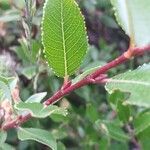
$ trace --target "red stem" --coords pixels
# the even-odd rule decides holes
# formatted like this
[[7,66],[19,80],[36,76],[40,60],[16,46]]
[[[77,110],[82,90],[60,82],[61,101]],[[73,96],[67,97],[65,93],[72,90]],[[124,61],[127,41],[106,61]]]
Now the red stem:
[[32,117],[30,113],[27,114],[23,116],[21,115],[19,116],[14,120],[8,123],[3,125],[1,128],[3,130],[7,130],[12,128],[16,128],[23,123],[27,121]]
[[[114,60],[110,62],[98,69],[93,73],[82,80],[78,82],[75,84],[74,84],[63,90],[60,90],[50,98],[44,102],[45,105],[49,105],[55,103],[55,101],[57,101],[62,97],[71,92],[81,87],[90,83],[92,83],[91,79],[95,79],[101,75],[106,73],[109,70],[116,67],[117,66],[124,63],[125,62],[131,58],[124,57],[126,56],[123,54]],[[135,48],[131,51],[133,51],[133,56],[137,56],[143,54],[144,51],[146,51],[150,50],[150,46],[144,46],[146,47],[139,48]]]
[[82,80],[78,82],[75,84],[74,84],[67,88],[62,91],[63,90],[60,90],[50,98],[44,102],[45,105],[49,105],[53,103],[59,99],[63,96],[79,88],[92,82],[91,78],[92,79],[95,79],[102,74],[105,74],[108,70],[117,66],[120,64],[125,63],[123,62],[127,61],[127,58],[124,57],[124,55],[121,55],[121,56],[111,62],[97,70],[92,74],[88,76]]
[[[93,73],[89,75],[83,79],[76,83],[71,85],[72,84],[68,84],[68,85],[63,87],[50,98],[45,101],[44,104],[47,106],[51,104],[55,103],[60,99],[67,94],[68,94],[73,91],[81,87],[91,83],[102,83],[103,79],[107,78],[106,77],[102,78],[100,77],[107,73],[110,69],[114,68],[121,64],[122,64],[127,61],[132,57],[141,55],[146,51],[150,51],[150,45],[149,45],[141,48],[136,48],[132,49],[132,54],[128,55],[128,51],[124,54],[123,54],[114,60],[110,62],[98,69]],[[32,117],[31,114],[28,114],[24,116],[20,116],[13,121],[3,125],[1,128],[1,129],[6,130],[17,127],[28,120]],[[131,57],[126,57],[126,56],[130,56]],[[130,51],[131,53],[131,48]]]

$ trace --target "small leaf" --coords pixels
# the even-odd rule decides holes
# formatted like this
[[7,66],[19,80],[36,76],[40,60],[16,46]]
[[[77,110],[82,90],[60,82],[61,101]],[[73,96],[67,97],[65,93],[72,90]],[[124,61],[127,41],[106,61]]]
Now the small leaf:
[[[20,46],[15,48],[14,50],[17,55],[18,55],[19,59],[23,62],[24,66],[29,66],[29,62],[31,66],[32,59],[31,61],[32,56],[31,58],[32,53],[34,53],[33,50],[34,52],[33,46],[32,49],[33,51],[32,52],[28,51],[28,47],[26,39],[23,37],[20,39],[18,39],[18,41],[20,45]],[[35,61],[34,62],[35,64]]]
[[87,36],[86,34],[84,20],[79,9],[79,8],[74,0],[46,0],[44,7],[44,12],[42,26],[42,39],[46,58],[49,64],[57,75],[62,77],[71,75],[78,69],[85,54],[86,54],[88,42],[87,44]]
[[25,102],[28,103],[40,103],[47,94],[47,92],[42,92],[44,93],[39,93],[35,94],[28,98]]
[[86,115],[91,122],[94,123],[95,123],[96,119],[97,121],[99,117],[99,115],[95,107],[93,107],[95,106],[91,104],[87,104],[86,109]]
[[2,149],[0,150],[14,150],[16,149],[12,146],[6,143],[3,143],[0,148]]
[[23,141],[26,140],[33,140],[46,145],[52,149],[53,150],[57,150],[56,140],[54,138],[51,134],[50,132],[40,129],[32,128],[19,128],[18,131],[18,138]]
[[142,132],[149,127],[150,127],[150,112],[145,112],[147,113],[144,113],[138,116],[134,121],[135,134],[137,135],[138,134],[141,132]]
[[73,79],[72,83],[74,84],[78,82],[87,76],[95,71],[99,68],[101,67],[98,65],[94,67],[87,70],[80,75],[78,76],[74,79]]
[[1,95],[0,100],[6,99],[11,100],[11,95],[10,91],[9,86],[4,83],[5,82],[0,81],[0,87]]
[[10,91],[14,90],[16,88],[18,80],[18,78],[11,78],[9,81],[9,85]]
[[3,131],[0,131],[0,147],[6,140],[7,136],[7,132]]
[[[17,79],[16,77],[4,77],[4,76],[0,76],[0,81],[4,82],[5,84],[9,85],[10,84],[11,85],[12,84],[12,82],[15,84],[17,81],[16,81]],[[10,86],[10,87],[14,87],[14,86]],[[15,82],[15,83],[14,83]],[[16,86],[16,85],[15,85]]]
[[14,5],[18,8],[20,9],[20,10],[25,8],[25,2],[26,1],[22,0],[17,1],[19,0],[13,0]]
[[15,107],[17,110],[24,111],[29,111],[33,117],[40,118],[44,118],[50,116],[52,114],[60,114],[64,116],[68,115],[67,114],[67,111],[66,110],[55,105],[51,105],[47,107],[46,108],[43,104],[39,103],[27,103],[21,102],[17,104],[16,103]]
[[57,146],[59,147],[56,149],[61,150],[66,150],[65,145],[62,143],[60,142],[59,141]]
[[130,109],[129,105],[124,105],[123,103],[125,99],[126,101],[126,95],[123,93],[117,90],[113,92],[109,97],[109,102],[110,102],[112,107],[117,113],[120,120],[121,121],[125,122],[126,124],[129,120],[130,116]]
[[29,58],[33,59],[31,60],[33,64],[35,63],[39,54],[39,50],[41,47],[41,43],[39,41],[33,40],[32,41],[31,45],[32,47],[32,53],[29,55],[33,55]]
[[99,149],[102,150],[108,150],[109,148],[108,149],[109,145],[109,138],[105,136],[103,136],[99,143]]
[[124,134],[126,133],[122,130],[120,125],[116,122],[107,121],[103,120],[100,120],[96,121],[96,127],[102,131],[102,132],[108,136],[109,136],[114,139],[118,141],[124,142],[129,140],[131,138],[126,134]]
[[68,136],[67,135],[67,134],[65,129],[63,128],[60,128],[52,130],[52,132],[51,132],[57,141],[58,140],[63,139]]
[[132,44],[134,44],[138,46],[142,46],[150,44],[150,27],[149,29],[150,21],[150,14],[149,16],[150,8],[150,2],[149,0],[145,0],[141,2],[141,0],[111,0],[115,10],[115,14],[118,22],[125,31],[129,36],[131,39]]
[[14,10],[10,10],[8,11],[6,12],[8,13],[4,13],[1,17],[0,15],[0,22],[5,22],[8,23],[6,22],[19,21],[21,18],[19,12],[19,11]]
[[13,77],[5,78],[7,77],[0,76],[0,99],[3,99],[1,100],[6,99],[11,100],[11,91],[16,87],[18,80],[17,78]]
[[146,64],[142,66],[135,70],[126,72],[126,73],[121,74],[116,76],[111,79],[110,80],[106,85],[106,89],[109,93],[113,93],[115,90],[119,90],[130,94],[129,98],[125,101],[125,103],[133,105],[141,106],[146,107],[150,107],[150,64]]
[[69,121],[67,120],[70,119],[65,116],[58,114],[51,114],[50,118],[55,122],[64,122],[62,123]]
[[10,5],[8,0],[1,0],[0,3],[1,9],[4,10],[10,9]]
[[105,14],[101,15],[103,16],[100,15],[100,21],[107,27],[117,29],[118,27],[117,23],[115,22],[113,18]]
[[31,80],[36,74],[36,66],[28,66],[30,67],[23,68],[22,73],[26,78],[27,76],[27,79]]
[[150,146],[149,138],[150,136],[150,127],[147,128],[141,132],[135,137],[137,137],[140,144],[142,150],[149,150]]

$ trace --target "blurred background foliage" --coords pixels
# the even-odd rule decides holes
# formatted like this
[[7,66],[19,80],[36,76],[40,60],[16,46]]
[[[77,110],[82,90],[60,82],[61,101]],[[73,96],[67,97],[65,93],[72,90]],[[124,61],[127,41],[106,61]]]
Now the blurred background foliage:
[[[57,105],[68,108],[69,113],[68,117],[64,117],[57,115],[53,115],[49,118],[40,120],[32,119],[23,125],[27,127],[35,127],[47,129],[49,131],[58,139],[58,150],[118,150],[139,149],[139,142],[143,150],[148,150],[150,147],[149,139],[150,135],[150,129],[149,125],[143,127],[140,122],[145,120],[150,119],[150,115],[145,118],[143,114],[150,110],[145,110],[132,106],[127,106],[123,104],[123,100],[128,96],[118,91],[109,96],[102,85],[89,85],[71,93],[60,101]],[[36,0],[36,4],[33,8],[33,15],[31,29],[31,33],[26,33],[28,30],[28,26],[25,11],[25,4],[24,0],[0,0],[0,75],[11,76],[18,76],[19,80],[20,96],[22,100],[26,100],[31,95],[38,92],[47,92],[49,97],[58,90],[63,81],[62,79],[57,78],[47,66],[43,58],[41,39],[41,32],[40,27],[44,0]],[[80,70],[76,74],[76,76],[92,66],[102,65],[115,58],[127,49],[129,39],[115,21],[113,9],[109,0],[78,0],[79,5],[85,18],[89,40],[89,49]],[[9,131],[7,142],[12,145],[18,150],[43,150],[48,149],[47,147],[32,141],[20,142],[17,138],[15,130],[14,129]],[[110,71],[109,76],[111,77],[119,73],[125,72],[128,69],[133,69],[145,62],[149,62],[149,57],[148,54],[133,60]],[[135,132],[134,127],[139,127],[141,125],[142,131],[135,136]]]

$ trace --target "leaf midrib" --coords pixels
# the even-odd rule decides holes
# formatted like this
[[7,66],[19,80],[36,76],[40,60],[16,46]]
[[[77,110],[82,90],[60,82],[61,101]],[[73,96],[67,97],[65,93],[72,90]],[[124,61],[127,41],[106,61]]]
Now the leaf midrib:
[[148,86],[150,86],[150,83],[147,83],[143,81],[127,80],[123,80],[121,79],[119,80],[115,79],[111,79],[111,80],[107,82],[121,83],[134,84]]
[[[49,144],[48,145],[49,141],[50,140],[44,139],[47,141],[45,142],[41,139],[40,139],[34,134],[33,133],[26,130],[22,128],[18,128],[21,130],[30,135],[31,135],[31,138],[35,140],[36,140],[36,141],[48,146],[53,146]],[[35,136],[36,139],[34,139]],[[22,137],[22,139],[23,139],[23,138]],[[47,143],[46,143],[46,142],[47,142]]]
[[69,76],[68,75],[67,64],[67,60],[66,47],[65,39],[64,26],[63,12],[63,5],[62,0],[61,1],[61,24],[62,38],[63,47],[64,55],[64,61],[65,73],[65,77]]

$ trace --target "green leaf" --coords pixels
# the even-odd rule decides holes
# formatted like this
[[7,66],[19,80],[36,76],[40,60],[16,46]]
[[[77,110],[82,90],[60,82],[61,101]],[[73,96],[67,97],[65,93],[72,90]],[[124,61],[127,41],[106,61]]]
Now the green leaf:
[[84,20],[78,7],[75,1],[73,0],[46,0],[44,8],[44,12],[42,26],[42,39],[44,47],[45,55],[49,65],[50,65],[56,74],[57,75],[62,77],[72,75],[80,65],[83,58],[86,53],[87,49],[87,36],[85,31],[85,27]]
[[38,93],[33,95],[26,100],[25,102],[28,103],[40,103],[47,94],[47,92],[41,92],[43,93]]
[[88,118],[92,123],[96,123],[94,122],[99,119],[100,116],[99,115],[97,109],[96,111],[96,107],[93,107],[95,106],[91,104],[87,104],[86,109],[86,115]]
[[33,58],[31,56],[34,50],[32,45],[32,52],[29,52],[28,49],[27,42],[25,38],[24,37],[20,39],[18,39],[18,41],[20,44],[20,46],[15,48],[14,50],[17,55],[18,55],[19,59],[22,59],[20,60],[24,63],[22,64],[25,64],[26,67],[28,63],[28,66],[30,62],[31,63],[32,62],[31,58]]
[[4,82],[6,85],[8,82],[8,78],[1,76],[0,77],[0,81]]
[[100,17],[100,21],[107,27],[117,29],[118,27],[117,23],[115,22],[113,18],[105,14],[101,16]]
[[126,134],[125,133],[121,128],[120,124],[116,123],[118,122],[114,122],[103,120],[100,120],[96,121],[96,124],[97,128],[101,130],[101,132],[114,139],[118,141],[123,142],[127,141],[131,138]]
[[39,54],[39,51],[41,47],[41,42],[34,40],[33,39],[31,44],[32,48],[32,53],[30,54],[31,56],[31,60],[32,58],[31,62],[34,63],[36,62]]
[[0,76],[0,80],[4,82],[5,84],[9,85],[11,91],[16,87],[18,80],[18,78],[16,77],[6,77]]
[[16,87],[18,80],[17,78],[13,77],[5,78],[7,77],[0,76],[0,99],[3,99],[1,100],[6,99],[11,100],[11,91]]
[[46,145],[52,149],[53,150],[57,150],[56,140],[54,138],[51,134],[50,132],[40,129],[32,128],[18,128],[18,138],[23,141],[26,140],[34,140],[38,142]]
[[0,150],[14,150],[16,149],[12,146],[6,143],[3,143],[0,148],[3,148]]
[[24,37],[20,39],[18,39],[18,40],[20,44],[20,46],[18,47],[16,47],[13,49],[18,56],[21,61],[23,62],[24,66],[29,66],[29,67],[31,66],[31,68],[32,70],[32,67],[33,67],[35,73],[35,68],[37,67],[33,66],[32,66],[31,65],[31,63],[34,64],[36,63],[34,62],[36,62],[39,55],[40,55],[39,52],[41,48],[41,42],[40,42],[37,40],[33,40],[32,38],[31,42],[30,40],[31,44],[32,51],[28,51],[28,44],[25,38]]
[[76,78],[72,80],[73,85],[74,84],[78,82],[87,76],[95,71],[99,68],[100,68],[100,65],[98,65],[94,67],[87,70],[80,75],[76,77]]
[[97,6],[101,9],[107,9],[105,8],[110,9],[111,4],[110,1],[111,0],[98,0],[97,2]]
[[15,150],[14,147],[13,147],[10,145],[6,143],[5,142],[7,138],[7,132],[3,131],[0,131],[0,150]]
[[0,96],[1,94],[0,100],[6,99],[11,100],[11,95],[10,90],[8,85],[1,81],[0,82],[0,94],[1,92]]
[[52,132],[51,132],[55,138],[56,139],[58,140],[66,138],[67,136],[66,130],[63,128],[62,127],[52,130]]
[[0,147],[6,140],[7,136],[7,132],[3,131],[0,131]]
[[59,147],[56,149],[61,150],[66,150],[65,145],[63,143],[59,142],[58,142],[57,146]]
[[115,10],[115,14],[118,22],[125,31],[129,36],[131,38],[131,42],[137,45],[138,46],[142,46],[146,45],[150,43],[150,31],[149,27],[150,23],[150,14],[149,16],[150,8],[150,2],[149,0],[145,0],[141,2],[141,0],[111,0]]
[[26,78],[27,76],[27,79],[31,80],[36,74],[36,68],[37,70],[36,66],[30,66],[22,69],[22,73]]
[[20,11],[14,10],[10,10],[8,11],[1,16],[0,17],[0,22],[6,22],[19,21],[21,18],[19,12]]
[[142,138],[139,140],[139,144],[141,145],[141,149],[144,150],[149,150],[150,146],[149,137],[145,138],[146,137]]
[[118,75],[109,80],[107,84],[106,85],[106,89],[109,93],[113,93],[116,90],[118,90],[129,93],[130,94],[129,98],[125,101],[126,104],[137,105],[137,106],[150,107],[150,64],[146,64],[133,71],[129,71],[125,73]]
[[10,8],[10,5],[8,0],[1,0],[0,3],[1,8],[2,10],[6,10]]
[[145,112],[147,113],[144,113],[140,115],[134,120],[134,124],[135,132],[136,135],[142,132],[149,127],[150,127],[150,112]]
[[117,113],[120,120],[121,121],[125,122],[126,124],[129,120],[130,116],[130,109],[129,105],[124,105],[123,103],[126,98],[126,95],[123,93],[117,90],[118,91],[114,91],[109,97],[109,101],[112,107]]
[[63,122],[63,123],[68,121],[69,118],[65,116],[63,116],[59,114],[51,114],[50,118],[55,122],[59,122],[57,123],[62,122]]
[[13,0],[14,5],[18,8],[23,9],[25,8],[25,1],[23,0],[18,0],[20,1],[16,0]]
[[128,142],[120,142],[122,143],[118,142],[112,142],[109,148],[109,150],[129,150],[130,148],[130,144],[129,146]]
[[103,136],[99,142],[99,149],[102,150],[108,150],[109,144],[109,138],[105,136]]
[[17,85],[18,81],[18,78],[13,77],[9,79],[8,82],[10,90],[11,91],[15,89]]
[[43,104],[39,103],[29,103],[19,102],[19,103],[15,105],[15,107],[17,110],[24,111],[29,111],[33,117],[40,118],[44,118],[50,116],[52,114],[60,114],[64,116],[68,115],[67,114],[67,111],[66,110],[55,105],[51,105],[47,107],[46,108]]
[[149,138],[150,136],[150,127],[146,128],[143,132],[140,132],[137,136],[139,142],[142,150],[149,150],[150,146]]

